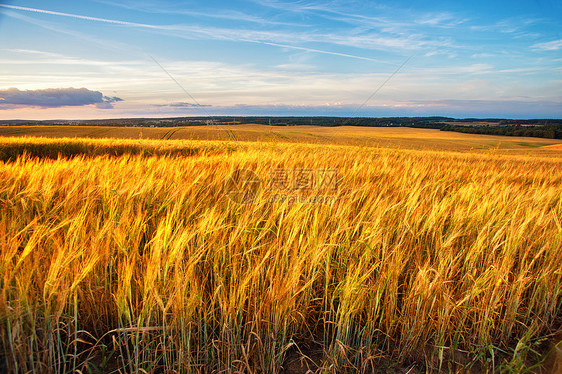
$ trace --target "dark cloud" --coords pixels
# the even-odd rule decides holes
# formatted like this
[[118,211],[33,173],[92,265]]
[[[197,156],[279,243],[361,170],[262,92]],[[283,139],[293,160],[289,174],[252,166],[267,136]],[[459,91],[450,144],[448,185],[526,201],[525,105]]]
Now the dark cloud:
[[118,97],[113,97],[103,96],[103,102],[99,103],[95,103],[98,108],[105,109],[113,109],[113,103],[116,102],[122,101],[124,100]]
[[95,105],[101,109],[112,109],[115,102],[124,101],[121,98],[104,96],[100,91],[94,91],[84,88],[59,88],[32,90],[20,90],[16,88],[0,89],[0,109],[11,109],[28,106],[44,108],[54,108],[68,106],[76,106]]

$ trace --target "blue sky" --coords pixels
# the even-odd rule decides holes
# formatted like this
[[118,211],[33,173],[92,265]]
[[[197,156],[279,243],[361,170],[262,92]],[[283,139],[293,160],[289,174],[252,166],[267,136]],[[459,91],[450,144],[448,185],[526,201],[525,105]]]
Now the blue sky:
[[446,116],[465,117],[562,118],[562,2],[551,0],[517,1],[392,1],[317,1],[241,0],[177,1],[129,0],[55,1],[0,1],[0,119],[52,119],[228,115]]

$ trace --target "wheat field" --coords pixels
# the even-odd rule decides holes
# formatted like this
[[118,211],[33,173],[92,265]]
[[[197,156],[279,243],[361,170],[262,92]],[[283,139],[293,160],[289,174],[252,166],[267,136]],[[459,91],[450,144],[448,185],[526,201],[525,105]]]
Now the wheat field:
[[207,125],[176,127],[137,127],[52,125],[48,126],[0,126],[0,137],[36,137],[56,139],[63,137],[72,137],[93,139],[111,138],[116,139],[181,140],[215,140],[245,142],[314,144],[323,145],[348,145],[368,147],[438,151],[473,152],[488,153],[491,149],[498,153],[550,157],[561,157],[562,140],[554,139],[470,134],[432,129],[423,129],[403,127],[365,127],[347,126],[329,127],[302,125],[296,126],[271,126],[255,124],[242,124],[238,125]]
[[[536,372],[550,360],[550,371],[559,365],[562,312],[562,158],[555,157],[383,148],[358,146],[198,140],[53,139],[16,137],[0,139],[0,292],[1,370],[20,373],[201,373],[364,372]],[[276,170],[337,170],[337,183],[330,204],[270,201],[272,172]],[[240,205],[227,197],[225,183],[236,169],[250,170],[263,183],[250,203]]]

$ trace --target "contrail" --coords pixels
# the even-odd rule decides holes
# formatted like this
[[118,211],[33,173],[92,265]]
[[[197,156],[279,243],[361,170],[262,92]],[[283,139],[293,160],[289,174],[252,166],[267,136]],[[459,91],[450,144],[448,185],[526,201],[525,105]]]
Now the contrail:
[[389,76],[387,78],[368,98],[358,107],[352,115],[351,117],[355,116],[379,91],[407,64],[407,62],[414,57],[413,55],[409,57]]
[[[392,78],[407,64],[409,60],[415,57],[412,55],[405,60],[393,73],[389,75],[385,81],[361,104],[346,121],[345,121],[339,126],[344,126],[351,121],[352,118],[373,98]],[[324,143],[325,143],[335,137],[338,131],[337,130],[332,133],[332,135],[325,138]]]
[[[0,7],[23,11],[67,17],[91,21],[120,25],[158,30],[163,30],[172,31],[175,29],[173,26],[155,25],[132,22],[103,18],[93,17],[61,12],[12,5],[0,4]],[[376,62],[383,62],[379,60],[367,57],[312,48],[307,47],[303,47],[260,40],[252,39],[239,39],[231,38],[229,40],[259,44],[310,52],[344,57],[361,60]]]
[[107,23],[123,25],[156,29],[160,29],[165,27],[160,26],[145,24],[123,21],[94,17],[78,15],[75,14],[59,12],[40,9],[26,7],[16,6],[12,5],[0,4],[0,7],[39,13],[54,15],[62,16],[80,19]]
[[191,99],[197,106],[202,108],[206,113],[209,117],[211,117],[210,113],[206,110],[204,106],[199,103],[173,76],[151,55],[148,56],[167,74],[182,90],[183,90],[185,94],[191,98]]
[[248,40],[243,40],[245,41],[262,44],[280,47],[306,51],[311,52],[326,54],[339,56],[346,57],[363,60],[377,62],[382,62],[376,59],[343,53],[328,51],[311,48],[305,47],[301,47],[295,46],[276,43],[264,41]]

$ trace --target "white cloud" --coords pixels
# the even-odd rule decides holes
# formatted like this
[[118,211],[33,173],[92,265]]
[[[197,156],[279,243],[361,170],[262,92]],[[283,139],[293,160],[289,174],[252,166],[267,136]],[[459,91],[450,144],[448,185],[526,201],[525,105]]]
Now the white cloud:
[[471,58],[483,58],[492,57],[493,55],[489,53],[476,53],[472,55],[471,54]]
[[184,15],[198,17],[221,19],[244,22],[248,22],[265,25],[301,26],[305,26],[295,23],[274,21],[268,18],[264,18],[260,17],[240,11],[219,10],[215,9],[211,12],[196,11],[175,7],[167,6],[160,1],[149,1],[141,2],[136,0],[132,1],[122,0],[118,2],[109,0],[95,0],[96,2],[118,7],[155,14],[163,14]]
[[558,50],[562,48],[562,39],[558,39],[560,40],[555,40],[548,42],[538,43],[532,46],[533,49],[538,50],[553,51]]

